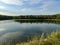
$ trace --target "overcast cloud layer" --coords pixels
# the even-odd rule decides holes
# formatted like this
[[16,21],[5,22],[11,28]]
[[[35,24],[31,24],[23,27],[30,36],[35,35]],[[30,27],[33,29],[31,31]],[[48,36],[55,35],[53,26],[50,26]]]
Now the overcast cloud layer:
[[39,14],[37,15],[42,14],[56,14],[60,13],[60,0],[0,0],[0,14],[9,15],[32,15],[35,14],[33,15]]

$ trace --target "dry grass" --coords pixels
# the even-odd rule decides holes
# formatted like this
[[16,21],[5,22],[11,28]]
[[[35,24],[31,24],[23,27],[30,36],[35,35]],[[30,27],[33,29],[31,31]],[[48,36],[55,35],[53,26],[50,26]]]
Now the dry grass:
[[45,38],[44,37],[44,32],[41,36],[39,40],[37,37],[36,37],[28,42],[24,42],[16,44],[17,45],[60,45],[60,31],[55,31],[57,32],[53,32]]

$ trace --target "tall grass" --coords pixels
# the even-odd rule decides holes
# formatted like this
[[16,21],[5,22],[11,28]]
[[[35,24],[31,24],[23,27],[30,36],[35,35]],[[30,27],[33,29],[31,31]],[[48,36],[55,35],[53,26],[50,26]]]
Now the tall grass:
[[44,32],[39,39],[36,37],[31,40],[27,42],[18,43],[15,45],[60,45],[60,31],[55,31],[57,32],[52,32],[51,34],[46,36],[45,38],[44,36]]

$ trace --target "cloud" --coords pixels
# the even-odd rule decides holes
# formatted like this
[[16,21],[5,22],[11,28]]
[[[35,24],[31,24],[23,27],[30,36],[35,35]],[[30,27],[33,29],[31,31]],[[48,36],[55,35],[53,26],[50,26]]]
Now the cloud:
[[31,8],[23,8],[20,10],[20,14],[22,14],[25,15],[23,14],[28,15],[26,14],[30,15],[34,15],[43,14],[41,15],[46,14],[54,14],[59,13],[59,8],[60,10],[59,6],[60,2],[59,1],[49,0],[50,1],[45,0],[47,1],[42,1],[41,4],[43,5],[40,5],[36,8],[37,7],[33,7],[36,9]]
[[[16,15],[16,13],[18,14],[18,13],[22,15],[30,15],[30,14],[52,14],[52,13],[56,13],[60,11],[60,7],[59,7],[60,1],[57,1],[57,0],[0,0],[0,2],[6,3],[6,4],[13,4],[13,6],[12,5],[7,5],[7,6],[5,6],[5,8],[3,6],[0,7],[0,9],[5,9],[7,12],[0,12],[2,15],[3,13],[7,15],[9,14],[10,15],[11,14],[11,15]],[[9,13],[9,12],[14,12],[14,13]],[[19,6],[16,6],[16,5],[19,5]],[[8,6],[10,6],[8,7]],[[10,11],[8,12],[8,11]],[[17,12],[15,13],[15,12]],[[7,7],[7,8],[6,8]],[[6,8],[6,9],[5,8]],[[15,13],[15,14],[14,13]]]
[[5,30],[5,28],[0,28],[0,32]]
[[33,13],[33,10],[29,8],[23,8],[20,10],[20,14],[25,15],[27,15],[28,13],[28,15]]
[[26,1],[28,3],[33,4],[37,4],[41,2],[43,0],[23,0]]
[[[49,0],[50,1],[46,1],[40,2],[43,4],[37,8],[39,8],[38,12],[40,9],[40,12],[42,12],[44,14],[54,14],[59,13],[59,8],[60,10],[59,6],[60,2],[59,1]],[[40,14],[41,14],[42,13],[40,13]]]
[[8,4],[19,5],[23,5],[23,2],[19,0],[0,0],[0,2],[2,2]]
[[5,9],[7,7],[1,6],[0,5],[0,9]]
[[41,3],[44,5],[39,6],[40,10],[42,11],[46,10],[44,11],[49,10],[50,6],[51,8],[54,2],[52,1],[48,1]]
[[30,0],[30,4],[37,4],[41,2],[43,0]]
[[[34,6],[35,10],[33,8],[32,10],[33,6],[31,9],[30,7],[28,8],[23,8],[19,11],[24,11],[22,12],[26,11],[31,12],[29,11],[34,11],[35,13],[36,10],[40,11],[45,11],[50,10],[48,9],[52,7],[56,4],[54,2],[56,1],[48,0],[50,1],[46,0],[45,1],[43,0],[30,0],[31,5],[32,4],[38,4],[41,3],[43,5],[37,5],[39,6],[35,5],[37,6],[37,8],[35,7]],[[29,0],[25,0],[27,1]],[[40,3],[40,1],[41,1],[41,2]]]
[[40,14],[40,10],[36,10],[29,8],[22,8],[20,11],[20,15],[36,15]]
[[18,16],[19,14],[7,12],[0,12],[1,15],[13,16],[16,16],[14,15]]
[[[23,8],[20,10],[20,14],[25,14],[25,15],[29,14],[27,15],[35,14],[33,15],[44,14],[42,13],[47,14],[48,12],[48,11],[51,7],[52,6],[54,5],[54,1],[46,1],[38,0],[38,1],[36,0],[30,0],[31,2],[30,3],[34,2],[32,3],[35,4],[40,3],[39,1],[43,1],[41,3],[42,5],[39,5],[38,8],[33,7],[36,9],[28,8]],[[38,2],[35,2],[36,1]]]
[[25,12],[28,11],[28,12],[33,10],[28,8],[27,8],[23,8],[19,11]]

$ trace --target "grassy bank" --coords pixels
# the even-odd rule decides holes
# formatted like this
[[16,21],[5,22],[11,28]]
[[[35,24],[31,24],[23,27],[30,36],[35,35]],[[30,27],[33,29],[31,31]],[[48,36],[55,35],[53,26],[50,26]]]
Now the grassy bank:
[[39,39],[36,37],[31,40],[27,42],[18,43],[15,45],[60,45],[60,31],[55,31],[57,32],[52,32],[51,34],[46,36],[45,38],[44,36],[44,32]]

